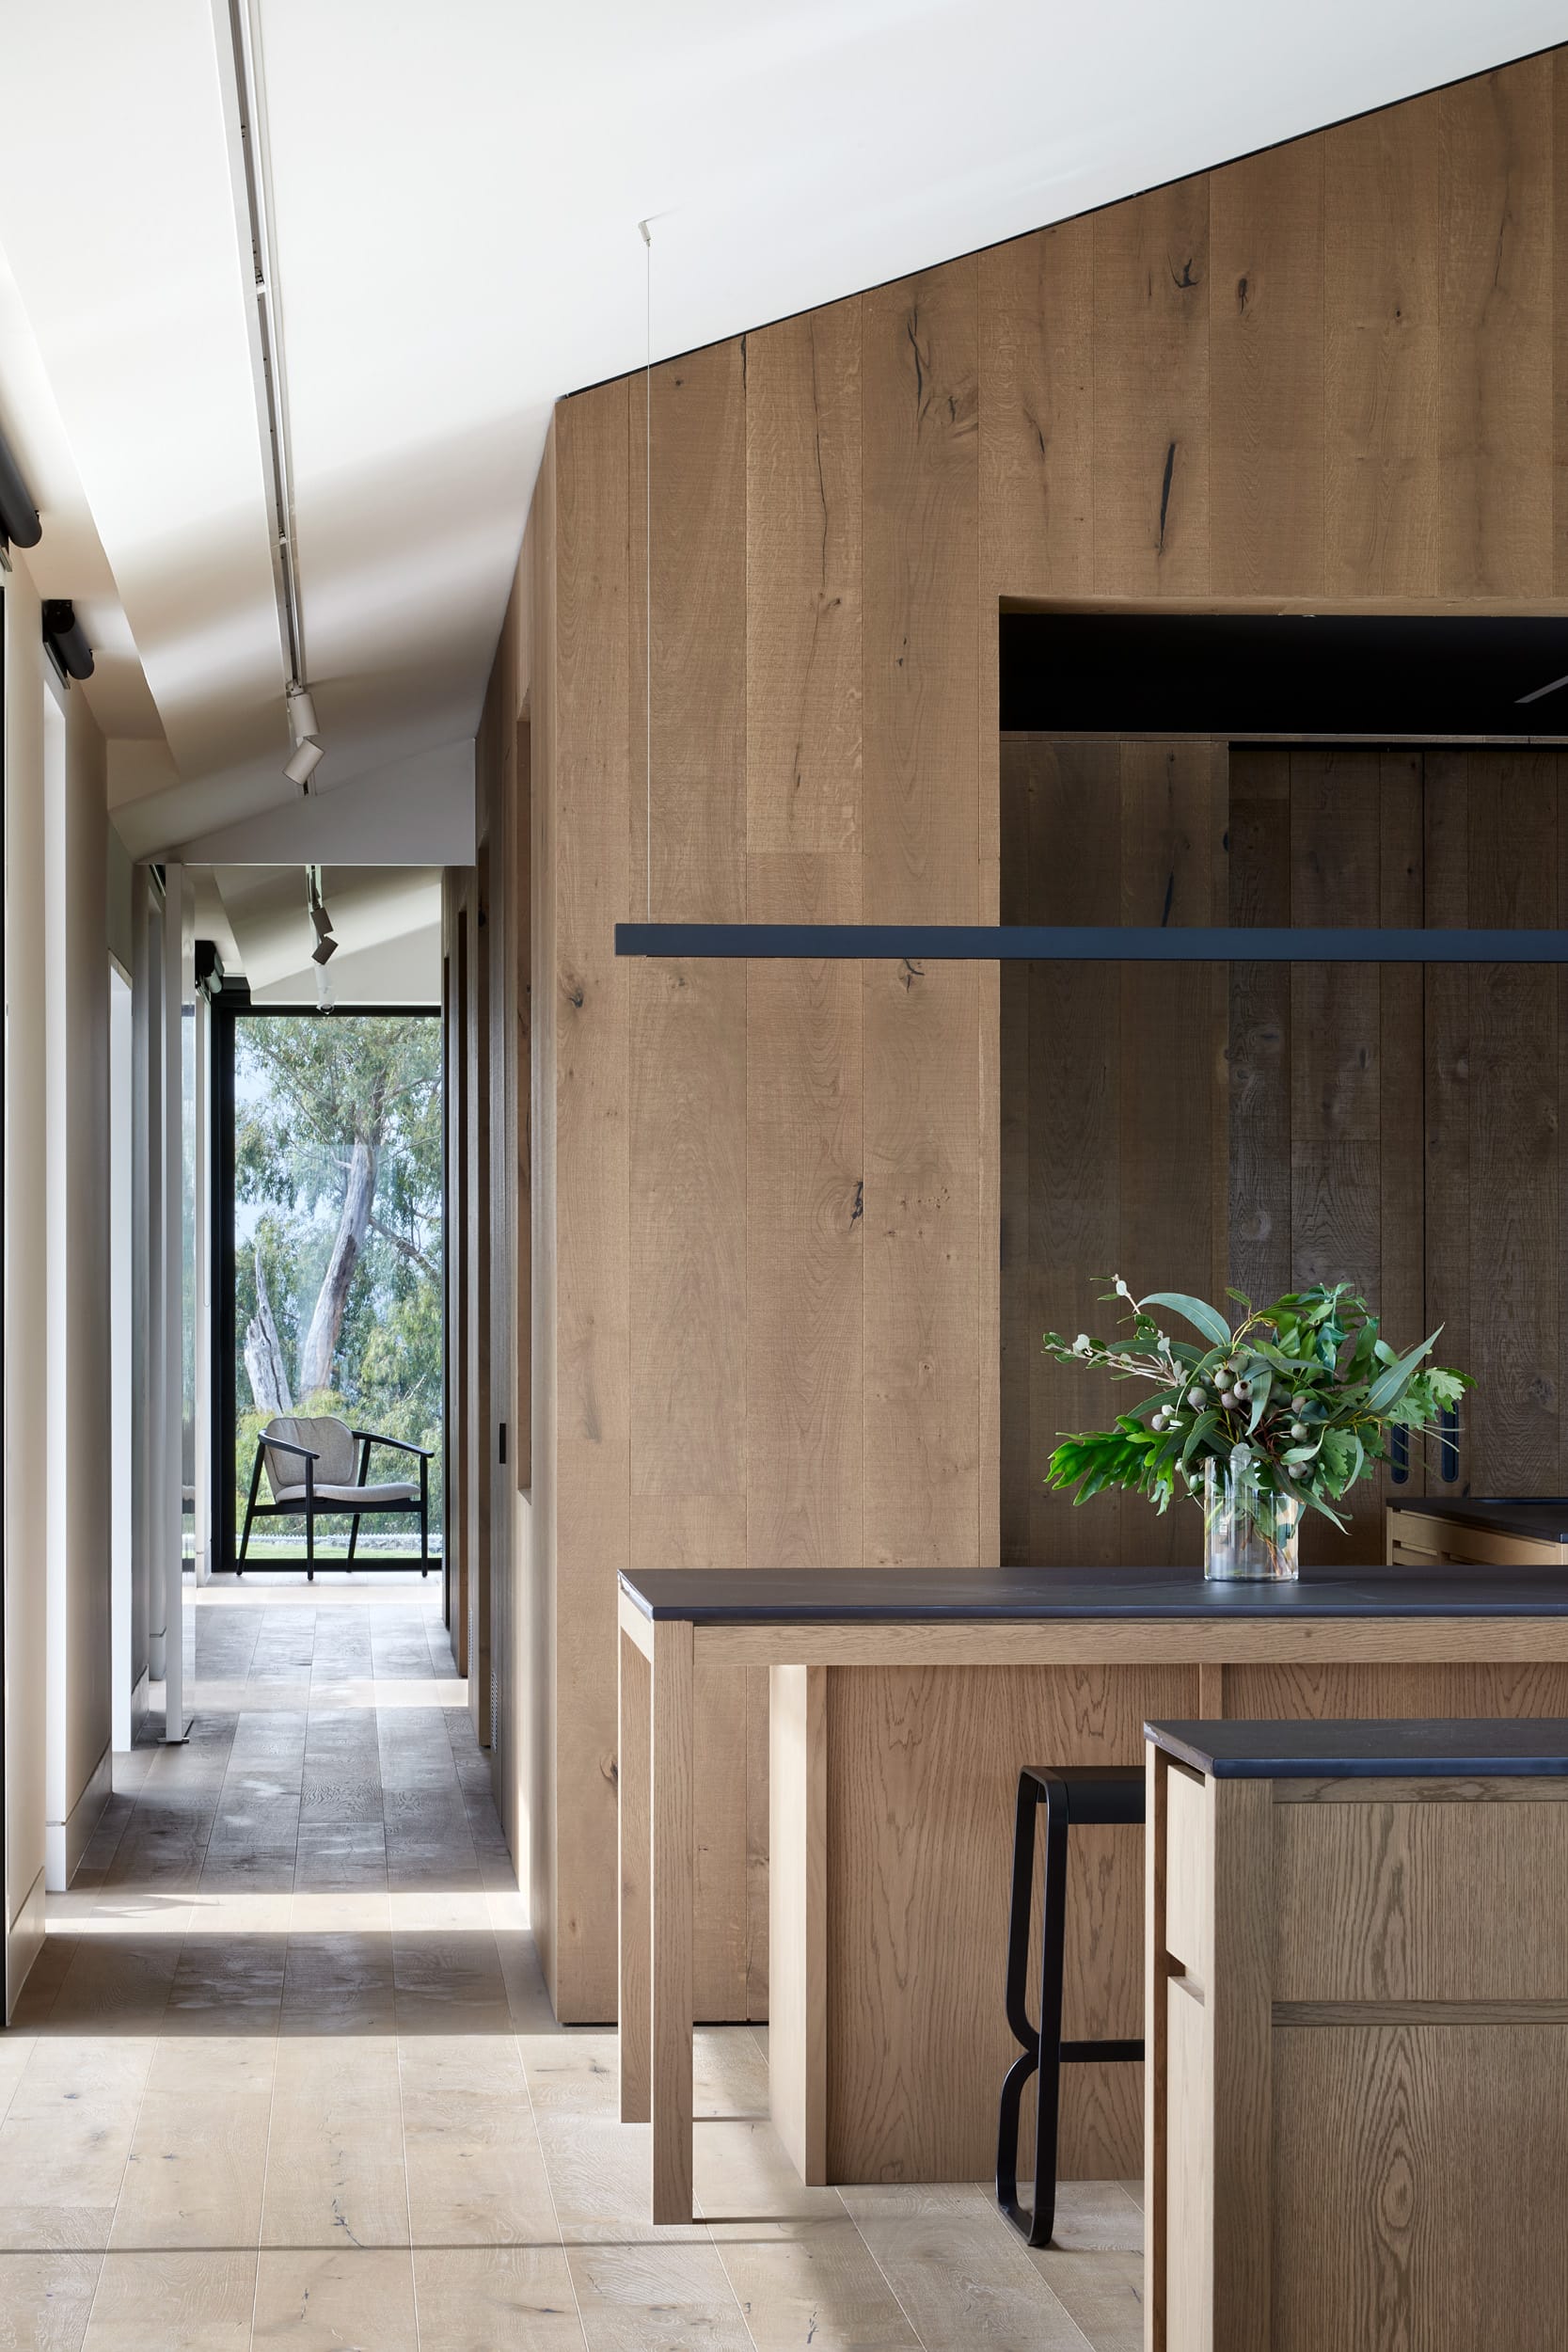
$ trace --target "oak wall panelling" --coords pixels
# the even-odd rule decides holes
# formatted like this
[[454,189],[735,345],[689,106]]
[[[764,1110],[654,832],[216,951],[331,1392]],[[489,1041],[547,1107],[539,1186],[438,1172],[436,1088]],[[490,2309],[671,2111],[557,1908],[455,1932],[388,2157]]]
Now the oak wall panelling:
[[[997,615],[1001,599],[1485,601],[1544,607],[1567,589],[1568,314],[1553,292],[1567,263],[1568,81],[1548,55],[671,362],[653,372],[653,914],[997,921],[1006,863],[997,719]],[[1010,1369],[1037,1309],[1010,1311],[1003,1392],[1003,1182],[1023,1141],[1001,1069],[1003,977],[992,967],[617,964],[610,926],[649,909],[642,704],[644,382],[639,373],[558,404],[526,553],[538,993],[534,1025],[534,1444],[531,1811],[534,1912],[551,1994],[563,2019],[610,2019],[615,2008],[615,1569],[631,1561],[980,1564],[999,1556],[1003,1417],[1022,1411]],[[1008,1792],[1022,1739],[1120,1740],[1145,1699],[1093,1690],[1012,1693],[981,1676],[855,1673],[829,1677],[830,1844],[869,1867],[834,1871],[830,1911],[832,2152],[851,2177],[983,2173],[1006,2033],[989,2041],[1005,1930]],[[700,1782],[699,2000],[710,2015],[759,2014],[765,2000],[767,1818],[756,1691],[712,1698],[712,1741]],[[1236,1064],[1191,1072],[1158,1053],[1149,994],[1117,987],[1113,1020],[1138,1078],[1082,1108],[1108,1145],[1140,1111],[1181,1122],[1194,1271],[1219,1269],[1211,1180],[1230,1162]],[[1183,882],[1216,920],[1230,890],[1188,747],[1117,762],[1117,796],[1132,828],[1096,884],[1143,905],[1178,835]],[[1091,1142],[1042,1135],[1084,1186],[1061,1234],[1078,1281],[1120,1216]],[[1229,1001],[1275,1120],[1282,999]],[[1058,976],[1027,975],[1028,1024],[1091,1017]],[[1085,1512],[1074,1530],[1103,1557],[1124,1539]],[[1403,1020],[1387,998],[1363,998],[1367,1022]],[[1106,2003],[1094,1971],[1072,1997]],[[874,2060],[897,2039],[891,2088]]]

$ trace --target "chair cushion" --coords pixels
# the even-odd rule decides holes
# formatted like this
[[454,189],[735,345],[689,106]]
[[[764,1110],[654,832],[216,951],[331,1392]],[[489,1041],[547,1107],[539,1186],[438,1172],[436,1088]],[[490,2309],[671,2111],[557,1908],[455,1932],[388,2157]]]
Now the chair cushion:
[[275,1502],[282,1502],[285,1490],[296,1488],[303,1494],[305,1466],[297,1454],[273,1452],[265,1446],[267,1438],[274,1436],[315,1453],[314,1477],[318,1489],[324,1482],[352,1485],[356,1475],[355,1444],[350,1425],[335,1416],[278,1416],[270,1421],[262,1436],[267,1482]]
[[[388,1483],[359,1486],[350,1483],[318,1483],[313,1486],[317,1506],[329,1503],[339,1508],[351,1508],[362,1511],[419,1502],[418,1486],[404,1483]],[[303,1484],[272,1490],[274,1501],[279,1506],[293,1506],[303,1510],[308,1491]]]

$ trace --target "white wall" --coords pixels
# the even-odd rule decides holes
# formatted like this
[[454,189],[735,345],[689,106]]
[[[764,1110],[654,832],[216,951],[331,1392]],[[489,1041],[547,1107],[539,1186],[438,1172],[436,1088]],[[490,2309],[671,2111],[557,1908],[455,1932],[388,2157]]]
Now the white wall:
[[[7,902],[5,977],[7,1005],[6,1339],[6,1885],[8,2010],[40,1946],[47,1824],[53,1817],[67,1867],[93,1819],[109,1734],[107,1050],[103,743],[79,691],[68,694],[53,826],[46,823],[45,677],[38,598],[22,563],[5,581]],[[49,1393],[63,1387],[73,1422],[74,1461],[99,1465],[98,1475],[56,1477],[53,1513],[48,1468]],[[55,1028],[65,1046],[52,1060],[46,974],[54,963]],[[51,1640],[48,1568],[52,1551],[61,1573]],[[50,899],[64,936],[50,932]],[[49,1314],[53,1265],[58,1315]]]
[[40,602],[21,568],[5,581],[6,913],[5,1438],[6,1442],[5,1735],[7,2013],[41,1943],[45,1805],[46,1584],[45,1445],[46,1276],[46,1046],[43,976],[43,688]]
[[137,1716],[146,1705],[146,1623],[143,1610],[139,1653],[136,1645],[133,1598],[133,1028],[131,985],[113,964],[107,974],[110,1000],[110,1113],[109,1193],[110,1197],[111,1577],[112,1651],[111,1727],[115,1750],[130,1748]]
[[48,1716],[46,1737],[46,1886],[60,1892],[68,1883],[108,1794],[111,1738],[110,1304],[109,1285],[108,1011],[105,967],[106,825],[103,744],[79,691],[59,690],[52,676],[45,680],[45,868],[49,1325]]

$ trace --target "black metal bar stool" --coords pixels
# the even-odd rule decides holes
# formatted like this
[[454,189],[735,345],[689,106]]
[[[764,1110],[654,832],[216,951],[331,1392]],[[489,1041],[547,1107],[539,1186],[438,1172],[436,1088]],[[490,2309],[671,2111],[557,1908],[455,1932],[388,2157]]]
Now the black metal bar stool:
[[[1145,1823],[1145,1772],[1140,1767],[1024,1767],[1018,1788],[1006,2001],[1007,2020],[1022,2053],[1006,2075],[1000,2100],[996,2181],[1001,2208],[1033,2248],[1050,2245],[1054,2221],[1060,2077],[1063,2063],[1140,2061],[1144,2056],[1143,2039],[1065,2042],[1061,2039],[1069,1827]],[[1036,1813],[1043,1803],[1046,1814],[1039,2029],[1028,2016],[1026,1994],[1033,1890]],[[1018,2144],[1022,2095],[1029,2077],[1037,2070],[1034,2213],[1021,2205],[1018,2197]]]

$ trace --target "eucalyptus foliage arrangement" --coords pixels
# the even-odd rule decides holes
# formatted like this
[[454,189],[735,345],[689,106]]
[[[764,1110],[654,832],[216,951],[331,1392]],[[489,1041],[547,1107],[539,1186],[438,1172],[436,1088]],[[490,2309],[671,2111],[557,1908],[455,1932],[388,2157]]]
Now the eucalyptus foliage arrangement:
[[[1256,1309],[1242,1292],[1227,1292],[1243,1311],[1233,1327],[1212,1305],[1186,1294],[1156,1292],[1139,1299],[1117,1276],[1106,1301],[1126,1300],[1130,1337],[1122,1343],[1047,1333],[1044,1352],[1060,1361],[1096,1367],[1117,1378],[1148,1382],[1149,1391],[1110,1429],[1064,1436],[1051,1456],[1047,1484],[1073,1490],[1077,1504],[1112,1486],[1144,1495],[1163,1513],[1180,1486],[1201,1500],[1206,1461],[1346,1525],[1333,1505],[1386,1454],[1391,1428],[1424,1436],[1473,1384],[1465,1374],[1426,1361],[1442,1329],[1400,1356],[1381,1337],[1379,1319],[1347,1284],[1315,1287]],[[1198,1342],[1169,1337],[1150,1312],[1166,1309],[1200,1335]]]

